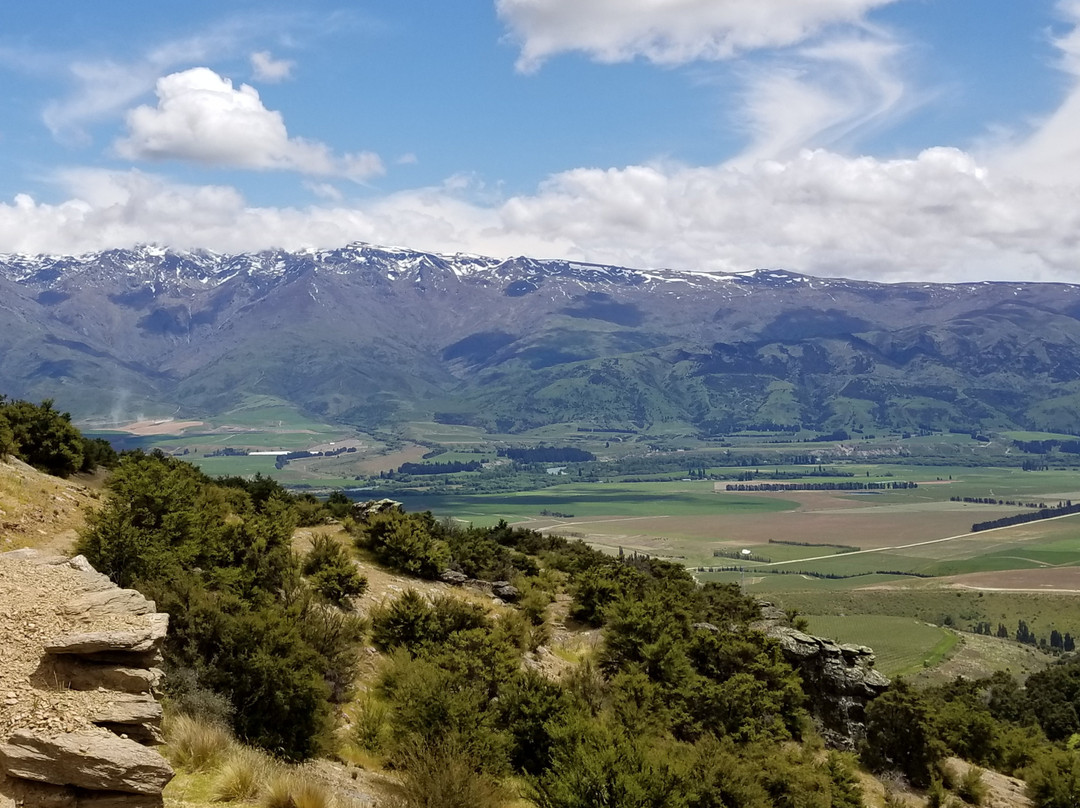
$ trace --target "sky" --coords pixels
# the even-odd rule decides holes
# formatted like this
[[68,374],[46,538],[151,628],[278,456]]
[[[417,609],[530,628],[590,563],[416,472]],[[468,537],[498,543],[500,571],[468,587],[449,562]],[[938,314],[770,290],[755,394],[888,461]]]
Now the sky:
[[334,247],[357,241],[449,253],[560,258],[635,267],[730,272],[772,267],[821,276],[916,282],[1007,280],[1080,282],[1080,0],[374,0],[189,0],[182,5],[111,0],[41,0],[0,7],[0,253],[78,254],[139,244],[227,252]]

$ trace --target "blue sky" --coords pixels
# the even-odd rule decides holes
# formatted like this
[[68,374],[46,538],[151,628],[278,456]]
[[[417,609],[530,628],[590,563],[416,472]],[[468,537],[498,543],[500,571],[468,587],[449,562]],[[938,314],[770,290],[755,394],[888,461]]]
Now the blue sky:
[[729,271],[775,266],[813,274],[897,280],[1080,279],[1080,0],[510,0],[373,2],[193,0],[182,7],[101,0],[46,0],[0,9],[0,74],[6,93],[0,124],[0,252],[78,253],[139,243],[230,251],[334,246],[357,240],[440,251],[569,258],[627,265]]

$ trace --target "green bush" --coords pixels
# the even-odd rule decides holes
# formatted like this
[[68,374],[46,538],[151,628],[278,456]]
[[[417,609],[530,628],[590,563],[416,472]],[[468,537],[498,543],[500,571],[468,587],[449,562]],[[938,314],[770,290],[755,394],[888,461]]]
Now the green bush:
[[1034,762],[1025,770],[1026,793],[1035,808],[1074,808],[1080,804],[1080,756],[1073,752],[1057,749],[1051,749],[1038,756]]
[[982,805],[988,794],[988,788],[982,778],[983,771],[976,766],[970,766],[960,779],[956,791],[959,797],[967,803],[977,806]]
[[916,787],[928,787],[936,763],[944,757],[945,750],[935,733],[929,709],[923,699],[904,680],[897,680],[890,690],[874,699],[866,708],[866,739],[862,753],[863,761],[875,772],[895,770],[903,773]]
[[300,578],[300,565],[291,548],[295,517],[289,497],[282,497],[276,482],[261,479],[217,485],[188,463],[159,454],[127,453],[106,484],[112,495],[101,509],[89,515],[78,546],[94,566],[122,586],[136,586],[172,617],[164,649],[168,669],[188,673],[166,683],[170,696],[182,706],[197,701],[216,709],[205,696],[207,690],[229,700],[231,725],[238,736],[286,759],[301,759],[317,753],[329,739],[330,698],[343,699],[351,683],[358,647],[367,627],[366,622],[316,598]]
[[71,415],[53,410],[53,401],[48,399],[37,405],[21,400],[9,401],[0,395],[0,413],[3,417],[6,428],[0,423],[0,455],[5,454],[4,447],[24,461],[38,469],[52,475],[66,477],[77,472],[82,468],[84,460],[82,435],[71,423]]
[[312,542],[312,547],[304,559],[302,569],[313,587],[330,602],[340,607],[347,605],[348,599],[362,595],[367,590],[367,579],[360,574],[345,548],[335,540],[325,535],[317,535]]
[[375,515],[358,527],[359,534],[356,539],[358,546],[371,550],[380,562],[395,569],[424,578],[435,579],[447,566],[450,556],[446,542],[436,535],[438,527],[430,514],[405,514],[399,511],[391,511]]

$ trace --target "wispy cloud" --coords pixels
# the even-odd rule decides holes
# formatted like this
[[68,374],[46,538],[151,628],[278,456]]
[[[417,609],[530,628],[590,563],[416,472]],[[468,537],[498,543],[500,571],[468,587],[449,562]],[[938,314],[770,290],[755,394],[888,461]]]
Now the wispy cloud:
[[831,38],[814,45],[785,52],[766,61],[741,69],[746,88],[741,95],[742,108],[735,112],[735,118],[747,132],[751,142],[732,163],[745,165],[760,159],[792,157],[801,148],[835,146],[881,126],[912,106],[913,97],[899,71],[897,62],[903,47],[884,32],[863,30],[857,34]]
[[1080,0],[1064,0],[1056,5],[1061,18],[1072,26],[1069,32],[1053,41],[1059,52],[1058,68],[1069,78],[1069,87],[1063,100],[1051,114],[1036,122],[1025,136],[1006,141],[993,150],[990,159],[1008,171],[1042,182],[1080,184],[1080,81]]
[[250,55],[250,61],[255,79],[271,83],[279,82],[289,78],[295,65],[295,61],[283,59],[274,59],[269,51],[258,51]]
[[545,59],[562,52],[581,51],[597,61],[611,63],[643,58],[658,64],[682,64],[697,60],[723,60],[748,51],[792,46],[807,40],[831,25],[859,23],[870,10],[898,0],[687,0],[496,0],[496,10],[520,49],[518,68],[526,73],[538,69]]

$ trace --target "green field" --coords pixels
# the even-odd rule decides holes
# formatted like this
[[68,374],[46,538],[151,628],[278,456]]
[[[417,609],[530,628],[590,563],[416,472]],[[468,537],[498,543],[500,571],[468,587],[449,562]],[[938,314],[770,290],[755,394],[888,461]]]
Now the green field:
[[415,510],[430,510],[439,515],[463,518],[476,517],[502,518],[511,521],[533,520],[542,518],[541,510],[555,511],[579,517],[600,517],[707,516],[740,513],[765,514],[794,509],[797,505],[793,502],[751,496],[719,496],[714,493],[712,483],[707,481],[676,482],[569,484],[551,486],[537,491],[461,496],[445,495],[433,496],[415,495],[405,499],[406,507]]
[[811,633],[845,643],[872,647],[876,656],[875,667],[888,677],[912,674],[940,663],[959,641],[954,632],[912,618],[874,615],[837,616],[833,615],[807,615]]
[[[1054,628],[1080,637],[1080,597],[945,589],[937,578],[975,573],[1057,575],[1035,585],[1069,587],[1068,569],[1080,566],[1080,516],[967,535],[973,523],[1024,511],[1023,506],[956,502],[964,497],[1054,504],[1063,499],[1080,500],[1080,470],[1059,467],[1027,473],[1007,453],[1010,440],[1072,439],[1050,433],[1007,433],[986,444],[959,434],[849,442],[855,448],[903,446],[909,455],[902,463],[880,462],[874,452],[832,458],[812,467],[768,460],[830,448],[781,435],[726,437],[723,444],[703,444],[673,428],[645,435],[579,432],[575,424],[552,425],[521,435],[490,435],[476,428],[420,422],[403,425],[394,435],[361,435],[344,427],[318,423],[269,397],[255,397],[247,404],[182,434],[143,437],[138,444],[183,455],[212,475],[269,475],[289,486],[353,489],[352,497],[399,498],[409,510],[431,510],[436,516],[489,526],[501,519],[578,538],[615,553],[616,547],[675,560],[696,567],[745,566],[745,572],[697,572],[698,579],[745,582],[746,592],[816,616],[814,630],[876,648],[884,673],[913,672],[939,658],[953,635],[927,624],[948,623],[964,630],[979,621],[1004,624],[1011,634],[1021,618],[1041,637]],[[573,446],[595,452],[602,462],[586,464],[585,473],[600,476],[603,482],[536,480],[502,465],[493,472],[415,477],[406,491],[399,481],[377,479],[383,455],[390,469],[405,461],[440,463],[496,459],[497,448],[526,445]],[[362,444],[364,450],[346,457],[299,461],[277,471],[272,457],[203,457],[218,448],[303,450],[347,438]],[[918,488],[901,490],[805,492],[726,492],[724,486],[751,472],[754,484],[917,481]],[[501,489],[516,483],[542,487],[505,493],[477,493],[485,479]],[[744,548],[769,563],[742,562],[725,556]],[[754,451],[756,465],[734,464],[739,452]],[[437,446],[447,450],[424,461],[420,456]],[[770,543],[770,539],[805,542],[816,546]],[[711,480],[687,479],[703,468]],[[862,552],[845,552],[831,544],[858,547]],[[1072,461],[1063,455],[1049,460],[1059,464]],[[984,460],[1013,466],[980,465]]]

